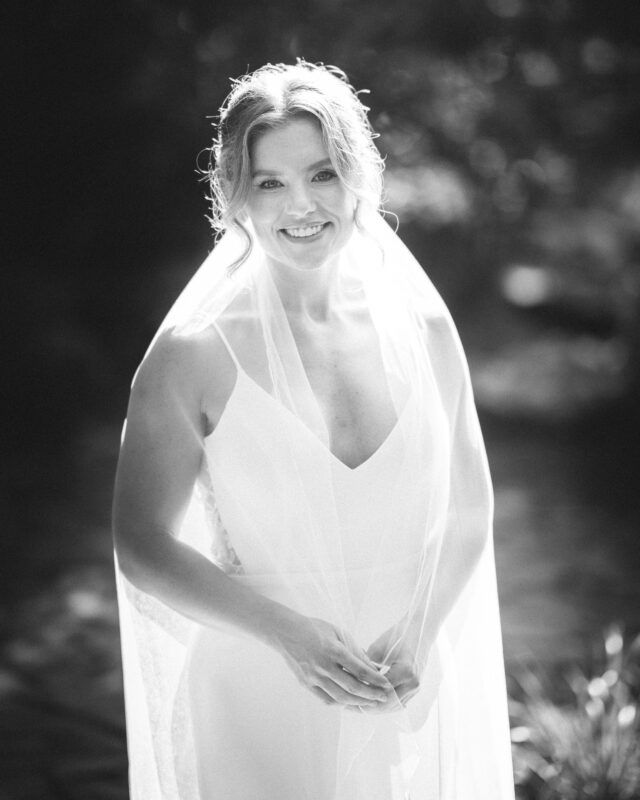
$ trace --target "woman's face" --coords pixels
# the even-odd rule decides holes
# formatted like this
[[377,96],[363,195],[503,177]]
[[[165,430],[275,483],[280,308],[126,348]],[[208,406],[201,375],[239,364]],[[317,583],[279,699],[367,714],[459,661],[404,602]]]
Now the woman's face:
[[258,239],[268,257],[279,263],[305,269],[317,268],[333,257],[348,240],[354,228],[355,200],[335,172],[323,141],[319,124],[309,117],[299,117],[260,135],[253,146],[251,187],[246,208],[247,214],[253,224]]

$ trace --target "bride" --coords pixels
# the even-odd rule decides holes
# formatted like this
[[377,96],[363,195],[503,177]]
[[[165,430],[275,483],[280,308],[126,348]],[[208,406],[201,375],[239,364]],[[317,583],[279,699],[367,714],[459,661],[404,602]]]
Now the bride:
[[166,317],[134,378],[116,478],[114,515],[132,800],[469,800],[505,800],[514,796],[491,528],[493,498],[464,356],[447,310],[418,264],[379,214],[383,168],[362,103],[341,71],[300,61],[295,65],[268,65],[236,81],[220,113],[210,176],[217,245]]

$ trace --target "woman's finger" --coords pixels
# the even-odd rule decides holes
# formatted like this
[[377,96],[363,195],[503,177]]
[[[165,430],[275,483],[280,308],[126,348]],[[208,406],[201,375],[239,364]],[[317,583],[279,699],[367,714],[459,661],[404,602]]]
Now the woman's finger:
[[[390,669],[389,674],[392,679],[398,681],[394,685],[394,691],[388,694],[387,702],[379,703],[374,706],[366,708],[367,713],[387,713],[399,711],[419,692],[419,685],[417,677],[413,671],[403,668],[395,670],[395,675]],[[404,676],[408,679],[402,680],[400,676]]]
[[322,690],[334,699],[338,703],[342,705],[351,705],[367,707],[378,705],[378,701],[372,699],[352,692],[344,688],[339,684],[332,680],[331,676],[327,676],[326,682],[322,684]]
[[345,648],[338,656],[338,662],[345,670],[359,681],[388,690],[391,686],[390,681],[374,667],[369,665],[364,659],[356,656]]
[[392,692],[384,703],[378,703],[373,706],[367,707],[363,709],[366,713],[381,714],[396,712],[402,710],[402,705],[396,694]]
[[391,665],[386,675],[386,677],[396,690],[402,684],[413,684],[417,685],[418,680],[414,670],[410,664],[406,662],[394,662]]
[[308,688],[310,688],[311,692],[319,698],[324,704],[329,705],[335,705],[336,701],[319,686],[312,686]]
[[352,675],[339,665],[335,665],[335,669],[329,672],[329,677],[343,689],[356,697],[361,697],[370,700],[385,701],[389,692],[382,688],[363,682]]

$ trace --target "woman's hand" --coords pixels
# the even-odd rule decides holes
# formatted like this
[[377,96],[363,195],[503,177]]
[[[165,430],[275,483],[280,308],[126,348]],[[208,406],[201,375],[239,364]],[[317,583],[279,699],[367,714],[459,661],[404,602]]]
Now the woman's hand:
[[382,634],[378,639],[373,642],[367,650],[368,657],[383,670],[394,691],[389,694],[388,701],[384,704],[379,704],[375,710],[380,713],[384,713],[399,710],[409,702],[419,690],[420,682],[413,650],[406,635],[403,636],[399,626],[394,626]]
[[300,682],[326,704],[372,709],[385,704],[393,693],[393,687],[347,633],[320,619],[296,615],[288,618],[285,624],[279,624],[276,638],[276,648],[281,654]]

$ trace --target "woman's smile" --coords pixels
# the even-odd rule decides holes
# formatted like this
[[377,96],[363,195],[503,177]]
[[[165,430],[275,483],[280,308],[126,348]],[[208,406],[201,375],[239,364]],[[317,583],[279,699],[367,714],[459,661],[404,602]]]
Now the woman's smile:
[[307,243],[317,241],[326,228],[331,223],[320,223],[316,224],[307,224],[303,226],[299,226],[284,228],[280,231],[288,238],[298,243]]

